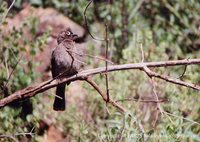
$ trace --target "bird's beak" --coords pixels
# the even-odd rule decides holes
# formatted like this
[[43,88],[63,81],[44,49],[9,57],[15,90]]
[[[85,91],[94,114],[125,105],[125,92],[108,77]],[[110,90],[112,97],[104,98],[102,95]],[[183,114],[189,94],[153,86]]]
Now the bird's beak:
[[78,35],[74,34],[72,36],[74,41],[75,40],[78,38]]

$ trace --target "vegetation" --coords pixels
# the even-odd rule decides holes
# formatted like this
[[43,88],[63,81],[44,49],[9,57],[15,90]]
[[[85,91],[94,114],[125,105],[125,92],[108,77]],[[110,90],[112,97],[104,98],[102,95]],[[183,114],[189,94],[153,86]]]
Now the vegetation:
[[[156,90],[160,98],[170,100],[166,103],[161,103],[161,107],[166,113],[157,115],[158,111],[155,103],[149,103],[129,101],[122,101],[126,98],[156,99],[153,95],[152,86],[147,75],[140,71],[130,71],[109,73],[110,96],[115,100],[122,100],[121,104],[127,109],[132,116],[131,118],[126,114],[121,114],[113,106],[107,105],[87,83],[79,83],[81,91],[77,91],[77,94],[69,94],[74,96],[68,105],[66,112],[53,112],[52,107],[54,90],[50,90],[44,93],[30,99],[14,103],[0,109],[0,134],[5,135],[29,132],[34,128],[34,133],[33,137],[21,135],[14,136],[17,140],[42,141],[45,136],[49,136],[48,132],[50,125],[56,127],[56,131],[62,132],[62,137],[72,141],[153,141],[200,141],[200,92],[187,88],[168,83],[155,78],[156,86]],[[88,25],[91,33],[98,38],[105,38],[105,23],[107,23],[109,31],[109,58],[117,64],[141,62],[141,46],[144,51],[144,60],[149,62],[153,61],[174,60],[178,59],[199,58],[200,54],[200,34],[199,27],[200,3],[196,0],[187,1],[187,0],[177,1],[166,0],[154,1],[139,1],[133,0],[119,1],[109,0],[110,4],[106,1],[94,0],[94,2],[89,8],[87,12]],[[45,48],[50,31],[45,31],[42,36],[36,37],[36,30],[38,27],[38,21],[37,17],[28,17],[19,28],[13,28],[11,33],[4,33],[3,26],[9,26],[3,18],[7,12],[8,7],[12,2],[8,1],[8,3],[0,0],[0,74],[0,98],[5,97],[36,82],[38,78],[40,78],[45,74],[34,71],[39,63],[35,59],[36,54]],[[29,0],[28,3],[35,7],[53,8],[83,26],[85,25],[83,12],[89,1],[57,0]],[[180,78],[184,81],[200,84],[199,65],[186,66],[186,73]],[[179,78],[183,73],[185,66],[178,67],[160,68],[154,70],[161,74],[166,74],[174,78]],[[88,54],[95,55],[102,53],[105,49],[105,43],[100,41],[100,48],[96,48],[96,46],[89,35],[87,36],[88,46],[87,45]],[[22,9],[25,2],[20,0],[16,0],[12,8],[6,17],[13,17]],[[105,90],[105,78],[102,74],[93,77],[99,86]],[[95,62],[89,57],[86,61],[89,67],[104,66],[104,62]],[[0,138],[0,141],[13,141],[8,137]],[[29,37],[24,33],[24,28],[28,29]]]

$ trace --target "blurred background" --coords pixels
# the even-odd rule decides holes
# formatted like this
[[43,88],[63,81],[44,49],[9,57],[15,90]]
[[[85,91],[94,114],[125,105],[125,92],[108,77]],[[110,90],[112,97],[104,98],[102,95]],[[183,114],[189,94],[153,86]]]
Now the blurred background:
[[[0,109],[0,135],[6,135],[8,136],[0,139],[0,141],[14,141],[9,137],[13,134],[16,141],[25,142],[33,141],[46,142],[65,142],[116,141],[121,142],[144,141],[148,141],[152,142],[157,141],[186,141],[193,142],[200,141],[200,92],[187,88],[168,83],[159,79],[155,79],[157,92],[160,99],[167,99],[167,102],[161,103],[161,108],[171,115],[163,114],[162,116],[158,111],[155,103],[146,102],[126,101],[124,99],[129,98],[149,100],[155,100],[151,83],[148,76],[144,73],[138,70],[129,70],[109,73],[110,96],[115,100],[120,100],[119,103],[131,113],[133,117],[131,118],[126,114],[119,113],[117,109],[108,104],[107,106],[98,93],[90,86],[86,83],[77,81],[70,84],[66,89],[67,99],[67,106],[66,111],[62,112],[53,111],[52,107],[54,98],[55,88],[51,89],[26,100],[12,103],[7,106]],[[198,0],[160,0],[156,1],[146,0],[125,0],[121,1],[117,0],[94,0],[87,11],[88,27],[93,36],[99,39],[105,38],[105,24],[108,24],[109,44],[109,59],[116,64],[134,63],[141,62],[141,47],[143,47],[145,62],[200,58],[200,4]],[[58,33],[67,27],[70,27],[74,33],[78,34],[81,38],[78,46],[84,47],[88,54],[95,56],[105,57],[105,42],[92,39],[88,34],[85,26],[84,15],[84,11],[89,1],[79,0],[14,0],[0,0],[0,98],[8,96],[16,91],[35,84],[51,79],[50,64],[50,60],[52,49],[56,47],[56,37]],[[200,69],[199,65],[190,65],[181,79],[184,81],[196,84],[200,84]],[[168,75],[174,78],[179,78],[183,73],[185,66],[155,68],[153,70],[161,74]],[[105,62],[94,58],[85,57],[85,65],[84,69],[100,67],[105,65]],[[106,91],[105,79],[105,75],[95,75],[93,78],[102,89]],[[28,135],[16,134],[30,132],[33,129],[33,137]],[[11,9],[8,8],[13,5]]]

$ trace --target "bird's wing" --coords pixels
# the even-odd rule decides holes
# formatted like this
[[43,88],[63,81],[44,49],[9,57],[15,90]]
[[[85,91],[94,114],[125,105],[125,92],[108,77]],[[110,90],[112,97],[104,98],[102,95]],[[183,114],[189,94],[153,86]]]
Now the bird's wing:
[[51,62],[51,68],[52,76],[53,78],[57,76],[58,75],[56,70],[56,66],[55,57],[54,58],[53,53],[52,51]]

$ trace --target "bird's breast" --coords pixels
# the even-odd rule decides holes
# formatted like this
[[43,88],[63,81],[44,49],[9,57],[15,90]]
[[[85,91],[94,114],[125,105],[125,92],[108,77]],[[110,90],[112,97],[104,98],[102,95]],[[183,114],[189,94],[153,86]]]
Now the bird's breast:
[[56,69],[57,73],[61,73],[65,71],[66,71],[65,75],[68,76],[69,76],[73,75],[77,73],[81,66],[80,61],[79,63],[76,57],[77,55],[74,54],[73,51],[71,52],[64,47],[60,45],[56,48],[54,50],[52,54],[52,57],[54,61],[55,65],[54,66]]

